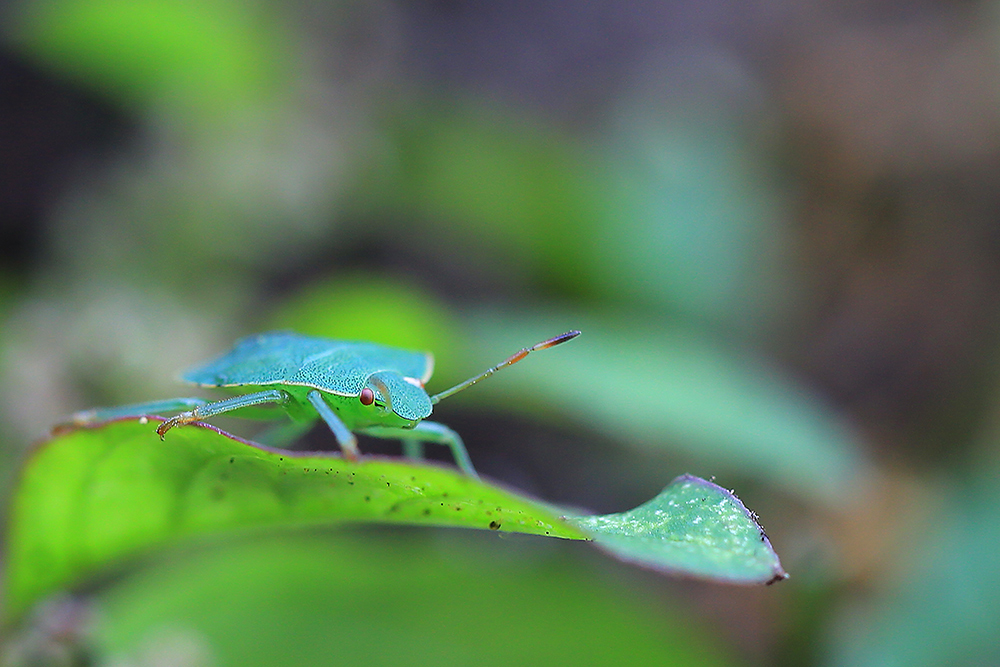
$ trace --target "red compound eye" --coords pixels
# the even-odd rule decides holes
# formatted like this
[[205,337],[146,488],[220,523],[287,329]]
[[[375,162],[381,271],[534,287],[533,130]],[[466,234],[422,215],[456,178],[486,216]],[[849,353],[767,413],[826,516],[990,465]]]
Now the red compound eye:
[[360,401],[363,405],[367,406],[371,405],[374,401],[374,393],[372,389],[368,387],[362,389],[360,396]]

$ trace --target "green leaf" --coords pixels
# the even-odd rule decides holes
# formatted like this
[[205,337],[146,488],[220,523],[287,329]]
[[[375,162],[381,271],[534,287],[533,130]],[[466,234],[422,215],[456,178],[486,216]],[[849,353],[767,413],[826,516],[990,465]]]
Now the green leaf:
[[108,664],[160,664],[204,664],[197,661],[165,660],[170,654],[210,656],[217,665],[477,665],[640,665],[675,666],[736,664],[725,647],[678,604],[645,588],[641,578],[595,576],[589,560],[577,557],[575,545],[553,545],[534,540],[496,540],[471,531],[425,532],[354,529],[323,533],[296,531],[244,540],[228,540],[167,553],[100,593],[97,641]]
[[529,271],[575,294],[592,288],[590,248],[599,219],[599,201],[606,191],[603,164],[598,164],[585,146],[543,122],[536,122],[525,113],[509,114],[484,104],[447,104],[418,109],[408,107],[388,124],[384,157],[361,184],[357,206],[369,216],[402,216],[407,224],[396,232],[412,237],[414,219],[428,223],[417,236],[432,239],[436,248],[453,244],[474,250],[472,256],[498,263],[504,274]]
[[235,104],[268,95],[283,77],[283,41],[278,20],[261,5],[213,0],[183,3],[167,0],[54,0],[26,5],[13,22],[12,41],[30,56],[57,71],[112,94],[127,102],[142,104],[164,100],[207,111],[232,109]]
[[[734,557],[727,573],[716,564],[697,564],[698,558],[719,561],[718,550],[734,544],[742,555],[747,549],[738,538],[759,541],[758,529],[749,514],[731,541],[719,544],[719,531],[709,525],[720,515],[687,513],[683,521],[664,524],[656,509],[668,511],[672,496],[662,496],[637,511],[643,519],[611,527],[615,520],[569,519],[548,505],[468,477],[452,468],[370,456],[354,463],[332,454],[299,453],[267,448],[236,438],[205,424],[176,429],[162,442],[146,419],[130,418],[63,432],[37,448],[25,466],[12,505],[7,545],[7,614],[15,617],[44,595],[77,584],[122,559],[193,536],[237,529],[360,522],[447,526],[497,530],[575,539],[594,539],[620,556],[668,570],[735,581],[766,581],[772,576],[744,572],[745,565]],[[678,559],[678,550],[649,548],[650,540],[683,540],[712,528]],[[725,515],[727,530],[734,530],[731,515]],[[773,572],[781,572],[774,556]],[[630,536],[642,542],[630,546]]]
[[592,535],[597,543],[623,559],[679,573],[735,583],[772,583],[787,577],[764,531],[754,516],[733,493],[710,482],[688,474],[677,478],[654,499],[628,512],[574,519],[575,523]]
[[18,613],[40,596],[70,584],[120,558],[185,537],[228,529],[300,524],[364,521],[483,528],[582,539],[586,536],[543,504],[470,478],[450,468],[369,457],[353,464],[336,455],[303,454],[262,448],[203,425],[176,429],[162,442],[150,424],[130,419],[76,430],[50,440],[35,451],[24,470],[15,498],[9,530],[7,586],[8,612]]
[[656,104],[632,109],[610,138],[611,148],[605,170],[611,191],[607,201],[606,231],[592,256],[592,270],[605,288],[604,295],[615,303],[627,301],[663,308],[698,322],[718,322],[722,331],[767,331],[794,289],[793,270],[788,265],[788,216],[782,211],[781,189],[760,152],[741,135],[740,123],[714,121],[703,117],[675,117],[666,109],[671,103],[658,99]]

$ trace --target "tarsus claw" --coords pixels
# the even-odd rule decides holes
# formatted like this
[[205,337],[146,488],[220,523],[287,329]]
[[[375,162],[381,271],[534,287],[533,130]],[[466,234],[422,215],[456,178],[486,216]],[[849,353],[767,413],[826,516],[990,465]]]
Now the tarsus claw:
[[163,441],[166,432],[172,428],[178,426],[182,426],[198,420],[198,417],[194,411],[182,413],[163,422],[156,428],[156,432]]

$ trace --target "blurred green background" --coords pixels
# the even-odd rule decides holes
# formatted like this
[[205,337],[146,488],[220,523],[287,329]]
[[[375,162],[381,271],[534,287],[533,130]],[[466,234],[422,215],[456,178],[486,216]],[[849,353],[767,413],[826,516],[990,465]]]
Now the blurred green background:
[[[85,602],[40,611],[34,629],[8,642],[8,656],[40,651],[58,664],[74,641],[98,661],[129,665],[424,664],[980,665],[1000,663],[1000,497],[1000,397],[997,374],[1000,254],[1000,10],[995,2],[646,2],[626,3],[39,0],[0,3],[0,469],[7,498],[28,445],[74,410],[190,394],[176,379],[182,369],[223,351],[238,336],[275,327],[431,350],[438,360],[430,390],[441,390],[527,345],[574,327],[585,334],[437,406],[436,418],[461,432],[480,473],[551,502],[614,513],[648,500],[680,472],[715,478],[757,512],[792,579],[769,588],[743,588],[671,579],[612,561],[581,544],[442,530],[330,530],[216,538],[129,563],[88,588]],[[320,428],[304,446],[329,449],[333,439]],[[362,442],[364,452],[399,453],[394,443]],[[249,437],[253,424],[218,419],[223,427]]]

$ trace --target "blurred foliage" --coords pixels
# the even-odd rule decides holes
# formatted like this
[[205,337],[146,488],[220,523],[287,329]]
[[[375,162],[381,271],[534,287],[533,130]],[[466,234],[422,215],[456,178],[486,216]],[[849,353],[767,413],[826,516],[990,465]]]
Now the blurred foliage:
[[287,77],[285,56],[288,46],[277,21],[280,15],[267,9],[266,3],[239,3],[222,0],[168,2],[161,0],[47,0],[29,5],[12,34],[14,42],[58,73],[70,76],[125,103],[142,105],[171,104],[194,107],[189,111],[198,116],[232,113],[235,108],[274,93],[281,78]]
[[[0,206],[30,198],[35,217],[0,220],[0,441],[5,483],[30,442],[76,409],[177,395],[176,372],[226,348],[238,335],[274,327],[430,349],[439,361],[432,387],[443,387],[495,363],[515,349],[572,327],[585,331],[574,347],[527,362],[439,406],[442,422],[459,423],[471,453],[510,485],[553,490],[596,507],[618,506],[683,471],[726,479],[762,516],[793,578],[759,597],[659,580],[601,588],[627,571],[563,559],[535,576],[497,564],[496,587],[475,598],[484,578],[461,544],[410,532],[380,536],[379,552],[342,531],[216,543],[205,552],[176,551],[94,584],[94,600],[105,609],[95,645],[142,665],[170,656],[186,664],[250,664],[250,656],[329,655],[384,645],[388,659],[418,645],[444,665],[447,640],[463,663],[582,655],[665,662],[668,654],[701,663],[706,642],[739,648],[723,660],[738,664],[973,664],[996,659],[995,579],[984,559],[997,550],[1000,509],[988,480],[966,483],[967,470],[997,459],[997,438],[983,436],[998,389],[994,360],[1000,335],[996,160],[1000,150],[996,14],[989,5],[775,6],[665,3],[508,6],[370,3],[23,0],[2,9],[0,70],[14,59],[45,86],[3,84],[0,152],[18,174],[37,174],[28,189],[0,189]],[[463,631],[443,640],[419,603],[390,618],[351,606],[396,595],[444,609]],[[551,627],[551,637],[514,629],[523,644],[487,633],[496,611],[531,628]],[[77,122],[120,123],[119,133],[87,133],[71,151],[54,142]],[[671,630],[681,607],[706,633]],[[565,490],[570,473],[587,488]]]
[[604,179],[593,156],[573,140],[547,128],[489,108],[432,108],[406,109],[388,119],[387,147],[376,155],[368,177],[359,186],[357,207],[368,215],[416,218],[421,224],[418,235],[402,230],[408,240],[418,243],[448,244],[467,251],[505,272],[525,274],[571,295],[595,291],[597,277],[590,274],[594,250],[591,246],[600,230],[603,199],[613,195],[613,186]]
[[678,327],[628,323],[614,312],[599,315],[567,312],[526,317],[524,313],[490,313],[475,324],[475,338],[484,348],[505,349],[535,330],[558,329],[563,323],[573,322],[585,332],[576,349],[565,349],[562,354],[484,387],[463,400],[487,400],[501,404],[548,404],[580,423],[612,436],[627,437],[633,445],[658,449],[667,447],[691,460],[710,461],[715,472],[762,478],[772,485],[785,487],[811,501],[832,504],[849,503],[851,485],[862,484],[866,464],[848,429],[823,403],[753,354],[728,348]]
[[832,665],[906,664],[915,666],[952,664],[969,665],[995,664],[1000,658],[1000,646],[995,628],[1000,609],[996,592],[1000,587],[1000,578],[995,562],[995,546],[1000,543],[1000,494],[996,484],[997,470],[988,468],[987,475],[974,475],[960,482],[950,482],[944,490],[945,503],[936,508],[921,527],[920,546],[907,556],[903,571],[881,586],[882,597],[865,602],[852,616],[842,618],[830,633]]
[[98,632],[107,655],[142,660],[141,656],[181,651],[191,646],[210,664],[263,665],[287,662],[298,664],[337,664],[356,661],[366,664],[508,665],[539,660],[556,666],[584,663],[731,665],[706,634],[679,611],[641,592],[635,583],[608,581],[564,549],[541,551],[527,544],[516,545],[508,555],[490,559],[480,540],[444,534],[429,540],[367,532],[306,537],[294,536],[202,550],[184,558],[173,557],[107,591],[104,597],[105,620]]

